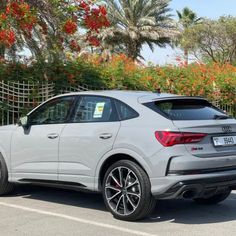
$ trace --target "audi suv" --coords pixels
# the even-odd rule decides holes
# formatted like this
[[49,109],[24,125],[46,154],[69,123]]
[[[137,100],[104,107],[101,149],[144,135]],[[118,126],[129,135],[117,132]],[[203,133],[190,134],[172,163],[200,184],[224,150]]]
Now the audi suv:
[[131,221],[144,218],[153,210],[157,199],[191,199],[198,203],[205,204],[215,204],[227,198],[232,190],[236,189],[236,120],[204,99],[199,97],[178,96],[170,94],[146,92],[122,91],[100,91],[96,92],[80,92],[61,95],[48,100],[20,119],[18,124],[0,127],[0,196],[11,192],[16,184],[29,184],[44,185],[79,190],[88,190],[101,192],[108,210],[118,219]]

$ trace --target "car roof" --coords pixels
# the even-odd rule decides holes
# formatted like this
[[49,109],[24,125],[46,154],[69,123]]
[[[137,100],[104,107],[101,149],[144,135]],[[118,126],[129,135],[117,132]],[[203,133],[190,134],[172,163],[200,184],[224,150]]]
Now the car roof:
[[178,95],[171,94],[165,93],[159,93],[144,91],[139,91],[119,90],[105,90],[103,91],[92,91],[74,92],[65,94],[57,96],[58,97],[66,96],[77,95],[75,96],[84,95],[105,96],[115,98],[119,100],[125,101],[129,101],[134,100],[137,102],[138,101],[141,103],[147,102],[155,100],[162,99],[170,97],[178,97]]

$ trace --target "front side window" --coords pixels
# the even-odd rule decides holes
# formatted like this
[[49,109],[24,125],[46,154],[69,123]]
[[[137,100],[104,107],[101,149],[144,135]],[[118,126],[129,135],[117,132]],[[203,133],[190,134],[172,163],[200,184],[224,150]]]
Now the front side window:
[[29,120],[31,125],[51,124],[56,124],[65,123],[69,114],[69,112],[73,103],[74,99],[74,97],[63,97],[61,98],[55,99],[48,102],[46,104],[39,108],[35,111],[29,116]]
[[75,109],[75,111],[73,119],[73,123],[88,122],[104,122],[115,121],[117,120],[114,108],[113,107],[112,100],[108,98],[104,97],[94,96],[82,96]]

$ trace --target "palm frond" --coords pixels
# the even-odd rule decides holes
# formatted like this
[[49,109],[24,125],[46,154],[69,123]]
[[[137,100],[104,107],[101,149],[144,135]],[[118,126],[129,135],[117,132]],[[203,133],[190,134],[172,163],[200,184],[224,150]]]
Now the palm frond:
[[101,31],[98,37],[103,40],[103,43],[107,43],[107,45],[116,44],[120,44],[125,45],[125,49],[127,54],[131,57],[135,59],[140,53],[142,46],[142,44],[147,43],[152,50],[155,44],[163,46],[165,44],[170,42],[172,38],[176,37],[179,33],[170,13],[171,9],[168,7],[171,0],[107,0],[108,11],[109,13],[109,18],[112,24],[112,26],[108,28]]

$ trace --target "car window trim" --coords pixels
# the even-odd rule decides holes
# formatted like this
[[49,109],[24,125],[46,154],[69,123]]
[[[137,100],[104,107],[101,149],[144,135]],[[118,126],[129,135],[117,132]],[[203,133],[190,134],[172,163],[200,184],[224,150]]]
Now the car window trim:
[[[119,118],[120,121],[124,121],[134,119],[139,117],[140,115],[138,112],[126,103],[118,99],[114,99],[115,104],[116,108]],[[136,116],[131,118],[123,119],[122,120],[122,115],[120,113],[118,108],[118,104],[117,104],[119,101],[120,103],[125,105],[126,106],[136,114]]]

